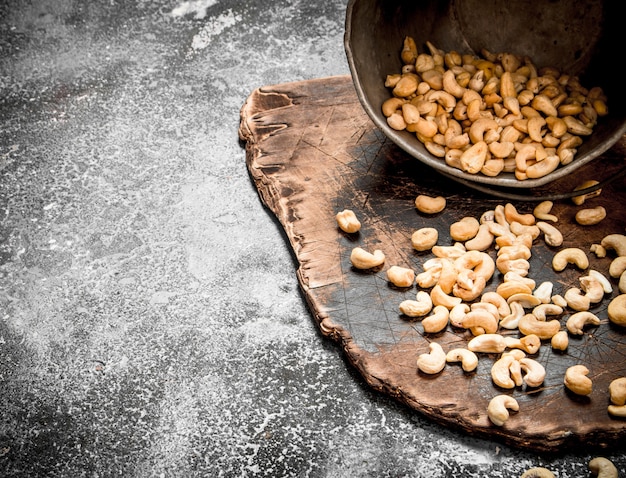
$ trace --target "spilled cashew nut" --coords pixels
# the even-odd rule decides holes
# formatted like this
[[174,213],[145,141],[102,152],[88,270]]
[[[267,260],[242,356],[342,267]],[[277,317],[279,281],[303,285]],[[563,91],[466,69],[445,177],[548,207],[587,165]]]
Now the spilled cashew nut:
[[432,341],[429,346],[430,352],[418,355],[417,366],[420,371],[429,374],[435,374],[440,372],[444,369],[446,362],[446,354],[440,344]]
[[598,478],[618,478],[618,470],[612,462],[606,458],[602,457],[596,457],[589,462],[588,466],[590,471]]
[[563,249],[558,252],[553,256],[552,265],[554,270],[558,272],[562,271],[566,268],[568,264],[575,264],[578,268],[583,270],[589,268],[589,261],[584,251],[579,248],[572,247]]
[[541,341],[538,336],[534,334],[530,334],[522,337],[518,339],[513,337],[504,337],[508,348],[515,349],[519,349],[531,355],[537,353],[541,345]]
[[583,328],[587,325],[596,325],[596,326],[600,324],[600,320],[597,316],[592,313],[588,311],[582,311],[574,314],[569,317],[566,323],[566,327],[569,332],[573,335],[583,335]]
[[566,370],[564,378],[564,385],[571,391],[576,394],[584,396],[592,394],[592,381],[587,376],[589,372],[588,368],[583,365],[579,364],[577,365],[571,366]]
[[506,348],[506,342],[503,336],[499,334],[483,334],[475,337],[470,340],[467,345],[468,349],[474,352],[491,353],[502,353]]
[[602,239],[600,244],[605,248],[614,250],[617,254],[617,256],[626,256],[626,235],[620,234],[609,234]]
[[626,293],[619,295],[612,299],[608,306],[607,311],[609,320],[613,323],[617,325],[626,326]]
[[498,395],[490,400],[487,410],[488,416],[492,423],[497,426],[502,426],[508,420],[510,415],[509,410],[515,411],[519,411],[519,405],[515,398],[508,395]]
[[561,330],[554,335],[551,339],[551,347],[555,350],[563,351],[567,350],[569,343],[569,338],[567,333],[565,330]]
[[545,380],[546,372],[545,367],[540,363],[533,359],[529,358],[523,358],[519,360],[522,371],[527,372],[524,376],[524,382],[530,387],[537,387],[541,385]]
[[410,317],[420,317],[429,313],[433,307],[433,303],[428,293],[424,291],[418,291],[415,300],[406,300],[401,302],[399,306],[400,312]]
[[422,325],[425,333],[436,333],[442,331],[447,325],[449,321],[449,311],[444,305],[438,305],[433,308],[433,314],[427,317],[422,320]]
[[584,294],[583,294],[581,290],[575,287],[572,287],[565,292],[564,296],[567,306],[577,311],[585,311],[590,308],[591,302],[590,298]]
[[563,241],[563,235],[555,226],[544,221],[537,221],[536,225],[544,235],[544,240],[549,246],[558,247],[562,245]]
[[467,349],[461,348],[456,348],[449,351],[446,355],[446,361],[449,363],[455,363],[460,362],[463,370],[466,372],[470,372],[476,369],[478,364],[478,359],[477,355],[473,352]]
[[613,380],[609,385],[609,392],[610,400],[612,404],[618,406],[622,406],[626,405],[626,377],[621,377]]
[[575,215],[575,219],[578,224],[586,226],[589,225],[595,225],[601,222],[606,216],[606,212],[605,208],[601,206],[598,206],[594,208],[588,208],[579,210]]
[[534,467],[527,470],[522,474],[520,478],[555,478],[555,475],[548,469],[544,467]]
[[435,214],[440,212],[445,209],[446,203],[446,199],[441,196],[433,197],[425,195],[418,195],[415,201],[415,205],[417,209],[421,212],[428,214]]
[[359,231],[361,227],[361,224],[353,210],[346,209],[336,214],[336,219],[337,223],[341,230],[347,233],[354,233]]
[[558,222],[558,217],[550,213],[553,206],[553,202],[545,200],[539,203],[533,210],[533,214],[537,220],[541,221],[545,221]]
[[533,334],[537,336],[542,340],[551,339],[560,329],[560,324],[559,320],[541,321],[536,318],[533,314],[526,314],[519,320],[518,327],[521,333],[525,335],[529,335]]
[[379,266],[383,264],[385,260],[385,254],[380,250],[376,250],[372,253],[369,252],[359,247],[357,247],[352,250],[350,258],[352,265],[358,269],[368,269],[373,268]]
[[514,388],[516,384],[515,380],[511,376],[511,366],[516,361],[515,357],[508,355],[502,355],[499,359],[494,362],[490,371],[492,380],[494,384],[501,388],[508,389]]
[[437,229],[430,227],[425,227],[417,230],[412,234],[411,239],[412,246],[415,250],[419,251],[423,251],[430,250],[434,246],[435,246],[438,240],[438,233]]
[[395,286],[404,288],[409,287],[414,283],[415,277],[415,273],[412,269],[398,266],[394,265],[389,268],[386,273],[388,280]]

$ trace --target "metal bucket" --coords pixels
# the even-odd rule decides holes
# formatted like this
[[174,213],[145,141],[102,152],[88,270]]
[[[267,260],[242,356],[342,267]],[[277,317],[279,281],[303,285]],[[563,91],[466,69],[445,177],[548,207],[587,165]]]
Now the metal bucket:
[[[366,112],[387,137],[412,156],[454,179],[507,188],[531,188],[544,185],[571,174],[609,149],[626,134],[626,82],[620,73],[624,34],[618,2],[583,0],[538,1],[528,0],[495,0],[487,2],[480,0],[351,0],[347,7],[344,45],[357,95]],[[601,86],[608,97],[609,114],[599,119],[592,134],[586,137],[572,162],[541,178],[519,180],[511,173],[503,173],[495,177],[467,173],[447,165],[443,159],[432,156],[414,134],[389,128],[380,106],[392,94],[384,85],[387,74],[400,72],[402,67],[400,52],[405,36],[412,36],[421,52],[426,50],[426,40],[445,51],[453,50],[478,56],[483,48],[494,53],[507,52],[529,57],[537,67],[553,66],[568,74],[579,76],[581,84],[589,88]]]

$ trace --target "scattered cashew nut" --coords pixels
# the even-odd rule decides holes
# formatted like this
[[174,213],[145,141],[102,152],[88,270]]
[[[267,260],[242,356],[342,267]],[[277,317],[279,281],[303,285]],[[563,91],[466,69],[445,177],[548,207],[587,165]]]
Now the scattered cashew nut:
[[347,233],[354,233],[359,231],[361,227],[361,224],[353,210],[346,209],[336,214],[336,220],[338,225],[341,230]]
[[433,197],[425,195],[418,195],[415,201],[415,205],[417,209],[421,212],[428,214],[435,214],[440,212],[444,210],[446,205],[446,201],[445,197],[441,196]]
[[444,369],[446,362],[446,354],[440,344],[432,341],[429,346],[430,352],[418,355],[417,366],[420,371],[429,374],[435,374],[440,372]]
[[574,314],[569,317],[566,323],[566,327],[569,332],[573,335],[583,335],[583,328],[587,325],[596,325],[596,326],[600,324],[600,319],[594,314],[588,311],[582,311]]
[[460,348],[456,348],[449,351],[446,355],[446,361],[449,363],[453,363],[460,362],[464,371],[469,372],[475,370],[478,364],[478,358],[476,354],[468,349]]
[[352,265],[358,269],[368,269],[373,268],[379,266],[383,264],[385,260],[385,254],[380,250],[376,250],[372,253],[369,252],[360,247],[357,247],[352,250],[350,258]]
[[592,390],[592,381],[587,376],[589,372],[588,368],[583,365],[579,364],[577,365],[571,366],[566,370],[564,378],[564,385],[571,391],[576,394],[585,396],[591,394]]
[[572,247],[563,249],[558,252],[553,256],[552,265],[554,270],[558,272],[562,271],[566,268],[568,264],[574,264],[580,269],[587,269],[589,266],[589,261],[584,251],[579,248]]
[[555,475],[548,469],[544,467],[534,467],[527,470],[522,474],[520,478],[555,478]]
[[602,457],[596,457],[589,462],[588,466],[591,472],[598,478],[618,478],[618,471],[614,464],[606,458]]
[[494,425],[501,426],[508,420],[510,415],[509,410],[515,411],[519,411],[519,405],[516,399],[508,395],[498,395],[492,398],[487,408],[488,417]]
[[394,265],[389,268],[386,272],[387,277],[390,282],[395,286],[404,288],[409,287],[414,283],[415,277],[415,273],[412,269],[398,266]]

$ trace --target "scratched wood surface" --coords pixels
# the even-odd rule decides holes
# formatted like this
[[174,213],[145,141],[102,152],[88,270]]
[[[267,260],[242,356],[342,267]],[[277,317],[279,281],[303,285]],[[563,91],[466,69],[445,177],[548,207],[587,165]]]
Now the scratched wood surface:
[[[611,448],[626,436],[626,421],[608,416],[608,385],[612,379],[626,375],[626,331],[608,322],[606,308],[611,298],[618,294],[615,279],[613,292],[591,310],[601,318],[601,325],[587,328],[582,336],[570,338],[569,350],[558,354],[546,343],[534,357],[547,368],[547,377],[539,388],[498,389],[492,382],[489,369],[498,355],[481,353],[477,370],[468,374],[452,363],[433,377],[417,371],[417,355],[427,352],[431,340],[440,343],[445,350],[466,345],[472,334],[450,327],[437,334],[424,333],[420,320],[404,317],[397,308],[401,300],[414,298],[418,288],[399,289],[387,283],[385,269],[394,264],[413,268],[418,274],[432,253],[414,251],[409,243],[412,232],[421,227],[437,227],[440,245],[452,245],[448,225],[466,216],[477,217],[499,204],[513,203],[521,213],[531,212],[536,203],[530,198],[570,190],[584,179],[605,180],[623,170],[626,147],[623,140],[573,177],[540,191],[527,191],[529,201],[516,201],[474,190],[440,175],[400,150],[377,130],[361,108],[348,75],[262,87],[252,92],[241,108],[240,137],[246,148],[246,165],[260,197],[280,222],[297,261],[296,274],[320,333],[340,344],[349,360],[373,389],[388,394],[445,427],[527,449],[552,452],[574,447]],[[609,216],[596,227],[577,226],[573,218],[578,208],[569,199],[555,200],[553,211],[559,218],[558,226],[565,237],[563,247],[579,247],[588,252],[590,267],[606,274],[614,253],[598,259],[588,248],[607,234],[626,232],[626,183],[623,176],[605,186],[601,195],[586,202],[585,206],[605,206]],[[548,280],[554,283],[554,292],[562,294],[570,287],[579,286],[578,278],[585,273],[571,266],[561,273],[554,272],[549,264],[556,249],[547,247],[540,236],[532,248],[530,276],[538,283]],[[588,397],[575,396],[562,386],[565,368],[580,363],[589,367],[594,392]],[[501,428],[490,423],[486,411],[490,398],[503,392],[517,399],[520,407]],[[385,251],[386,265],[371,271],[357,271],[350,265],[349,254],[355,246]],[[448,203],[444,212],[431,216],[419,213],[413,205],[417,194],[444,195]],[[346,207],[354,210],[364,225],[358,234],[344,234],[337,227],[334,215]],[[485,290],[494,290],[503,277],[496,271]],[[564,324],[571,310],[557,317]],[[495,259],[495,248],[487,252]]]

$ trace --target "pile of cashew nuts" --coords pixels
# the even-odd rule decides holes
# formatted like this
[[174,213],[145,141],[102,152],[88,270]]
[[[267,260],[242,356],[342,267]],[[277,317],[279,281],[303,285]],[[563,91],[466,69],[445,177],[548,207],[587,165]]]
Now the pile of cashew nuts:
[[566,74],[553,67],[537,68],[529,58],[507,53],[495,54],[483,49],[481,57],[440,50],[430,42],[426,43],[428,51],[420,53],[413,38],[406,36],[401,52],[402,72],[388,74],[384,83],[393,95],[382,104],[382,110],[389,126],[395,130],[405,130],[415,134],[417,138],[433,156],[443,159],[450,166],[471,174],[482,174],[493,178],[503,172],[513,173],[518,180],[541,178],[549,174],[559,167],[572,162],[584,138],[592,134],[599,118],[608,114],[607,99],[601,87],[584,88],[577,77]]
[[[553,282],[545,281],[538,284],[530,275],[530,259],[534,242],[542,238],[550,247],[559,248],[563,243],[563,237],[557,226],[558,218],[551,213],[553,203],[545,201],[536,206],[531,213],[520,213],[511,202],[486,211],[478,218],[466,216],[448,226],[453,245],[439,245],[439,231],[431,227],[420,228],[411,235],[411,248],[417,251],[430,251],[433,256],[422,263],[422,271],[395,264],[385,269],[387,280],[398,288],[418,287],[415,298],[402,301],[397,308],[404,317],[420,319],[425,333],[435,334],[447,328],[461,332],[469,330],[472,335],[466,346],[447,350],[434,340],[429,343],[429,351],[418,355],[416,366],[424,374],[439,374],[449,364],[459,364],[466,373],[476,370],[481,354],[500,354],[491,367],[491,379],[498,389],[513,390],[519,387],[533,388],[541,386],[546,376],[546,368],[534,357],[545,342],[558,354],[567,350],[570,337],[583,335],[586,330],[599,327],[602,320],[589,309],[612,295],[615,281],[619,292],[610,302],[607,309],[608,319],[617,326],[626,327],[626,234],[607,234],[599,244],[590,245],[589,252],[600,257],[613,257],[606,272],[590,269],[587,253],[579,247],[560,248],[552,257],[551,267],[557,273],[569,268],[581,271],[578,287],[569,287],[562,295],[555,292]],[[589,397],[594,390],[586,363],[576,363],[564,372],[563,384],[571,393]],[[493,397],[485,412],[493,425],[503,427],[511,412],[519,412],[519,404],[511,395],[500,393]],[[615,377],[609,387],[607,412],[614,417],[626,418],[626,377]],[[369,251],[361,247],[354,247],[349,258],[356,269],[385,268],[386,256],[381,249]],[[358,234],[362,224],[352,210],[347,209],[335,215],[339,228],[349,234]],[[445,198],[419,195],[414,202],[420,212],[435,214],[446,208]],[[503,279],[492,291],[485,288],[497,270]],[[573,201],[580,206],[585,199],[578,196]],[[521,338],[512,337],[513,331],[518,331]],[[496,249],[495,259],[488,252]]]

